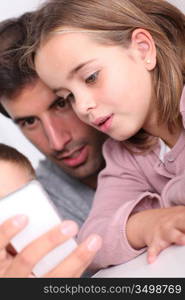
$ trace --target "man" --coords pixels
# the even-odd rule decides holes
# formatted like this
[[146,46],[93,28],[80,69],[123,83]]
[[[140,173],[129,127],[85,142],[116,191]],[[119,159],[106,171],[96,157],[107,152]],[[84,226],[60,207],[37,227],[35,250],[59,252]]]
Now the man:
[[[19,18],[5,21],[0,24],[0,112],[7,117],[11,118],[19,127],[23,133],[42,153],[46,155],[47,159],[41,162],[37,172],[38,178],[48,193],[51,199],[56,206],[60,215],[64,218],[76,221],[80,225],[84,222],[90,209],[96,186],[98,172],[104,167],[104,161],[101,152],[102,145],[106,137],[80,121],[76,116],[69,105],[65,105],[62,99],[57,97],[40,81],[35,72],[24,66],[24,69],[19,66],[19,62],[22,55],[22,50],[20,49],[26,40],[27,30],[33,13],[27,13]],[[28,277],[34,264],[45,254],[59,243],[70,237],[70,233],[65,237],[58,234],[58,228],[53,229],[45,235],[42,236],[27,247],[18,255],[15,258],[11,256],[7,248],[10,240],[25,224],[12,220],[7,220],[4,224],[0,225],[0,251],[7,254],[3,256],[11,260],[11,264],[6,271],[0,263],[0,276],[7,277]],[[101,240],[97,235],[92,235],[85,242],[78,246],[76,250],[51,272],[45,276],[54,277],[79,277],[92,259],[101,245]]]
[[104,135],[83,123],[77,118],[70,105],[63,101],[63,99],[55,96],[48,87],[43,84],[37,76],[35,72],[26,66],[23,69],[18,65],[22,54],[20,47],[24,44],[26,38],[28,25],[31,19],[32,13],[26,13],[22,17],[2,22],[0,26],[0,42],[1,46],[0,53],[0,112],[6,116],[11,118],[19,127],[23,133],[48,159],[41,162],[37,172],[38,178],[50,196],[57,208],[61,217],[74,220],[80,225],[84,222],[90,209],[96,185],[98,172],[104,167],[104,161],[101,152],[102,145],[105,139]]

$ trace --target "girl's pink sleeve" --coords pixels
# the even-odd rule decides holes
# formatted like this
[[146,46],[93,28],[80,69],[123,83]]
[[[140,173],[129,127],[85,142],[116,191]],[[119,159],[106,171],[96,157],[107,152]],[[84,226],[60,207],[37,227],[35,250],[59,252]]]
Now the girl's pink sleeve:
[[164,189],[162,193],[161,200],[164,207],[168,207],[176,205],[185,205],[185,173],[184,173],[180,175],[176,177],[175,177],[168,182]]
[[126,224],[129,216],[134,212],[142,210],[160,207],[160,196],[149,191],[151,190],[142,171],[134,158],[121,144],[110,139],[105,142],[103,151],[106,163],[106,167],[100,174],[98,180],[98,186],[91,211],[86,221],[82,227],[79,234],[78,239],[80,241],[84,240],[90,233],[97,233],[103,237],[103,246],[96,256],[90,268],[96,271],[99,269],[114,265],[120,264],[132,259],[144,251],[146,249],[137,250],[131,247],[127,239],[126,232]]

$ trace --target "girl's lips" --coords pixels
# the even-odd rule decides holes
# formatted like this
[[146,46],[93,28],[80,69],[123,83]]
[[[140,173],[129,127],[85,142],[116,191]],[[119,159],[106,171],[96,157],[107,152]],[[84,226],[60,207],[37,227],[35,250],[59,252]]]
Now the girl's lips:
[[98,126],[99,130],[100,130],[105,133],[108,132],[112,124],[113,116],[112,114],[111,116],[106,119],[105,122],[104,122]]
[[81,149],[74,152],[71,157],[67,157],[62,159],[63,162],[67,165],[71,167],[77,167],[77,166],[82,164],[87,160],[88,154],[88,147],[86,146],[82,147]]

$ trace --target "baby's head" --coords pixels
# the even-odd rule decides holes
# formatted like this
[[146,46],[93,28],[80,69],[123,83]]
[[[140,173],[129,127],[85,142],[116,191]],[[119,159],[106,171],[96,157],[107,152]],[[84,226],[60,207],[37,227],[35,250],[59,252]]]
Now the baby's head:
[[11,147],[7,145],[3,144],[0,143],[0,198],[2,198],[15,191],[20,188],[28,182],[35,178],[35,172],[29,160],[21,153],[14,148]]

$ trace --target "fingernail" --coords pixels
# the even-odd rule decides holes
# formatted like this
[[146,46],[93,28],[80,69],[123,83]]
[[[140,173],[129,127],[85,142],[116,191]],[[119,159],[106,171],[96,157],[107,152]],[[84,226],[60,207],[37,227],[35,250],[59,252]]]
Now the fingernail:
[[70,236],[73,236],[77,234],[78,230],[78,226],[75,222],[69,221],[65,221],[61,224],[60,229],[62,233],[62,234]]
[[95,252],[100,249],[102,245],[102,241],[101,237],[97,235],[92,235],[94,236],[91,236],[87,239],[86,244],[87,244],[87,248],[91,251]]
[[181,239],[181,243],[184,244],[185,242],[185,237],[182,237]]
[[150,255],[149,257],[148,255],[148,263],[151,264],[155,261],[155,256],[154,255]]
[[14,226],[18,227],[22,227],[24,224],[25,226],[28,221],[28,217],[24,215],[18,215],[12,219],[12,222]]

